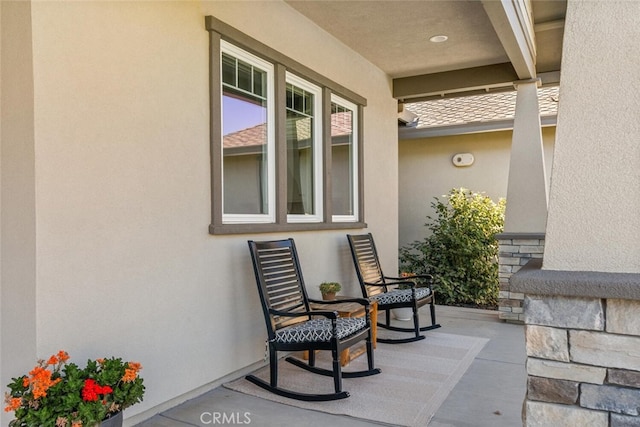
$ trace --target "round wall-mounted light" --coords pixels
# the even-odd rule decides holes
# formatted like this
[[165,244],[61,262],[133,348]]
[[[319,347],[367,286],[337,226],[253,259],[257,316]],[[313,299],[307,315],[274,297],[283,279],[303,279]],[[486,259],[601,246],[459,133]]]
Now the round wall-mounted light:
[[429,41],[435,43],[440,43],[444,42],[448,40],[448,36],[444,35],[436,35],[429,38]]
[[453,155],[452,160],[453,165],[457,167],[464,167],[471,166],[474,162],[474,158],[473,154],[469,153],[459,153]]

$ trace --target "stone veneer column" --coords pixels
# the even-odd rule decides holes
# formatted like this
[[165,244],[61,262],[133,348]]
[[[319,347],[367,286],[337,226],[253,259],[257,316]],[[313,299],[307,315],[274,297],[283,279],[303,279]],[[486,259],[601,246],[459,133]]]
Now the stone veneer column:
[[640,273],[607,273],[540,270],[541,261],[537,260],[531,262],[511,278],[511,291],[524,293],[524,313],[528,377],[523,426],[541,426],[640,427],[640,309]]
[[505,233],[496,235],[499,245],[499,284],[500,288],[498,306],[499,314],[499,318],[506,321],[514,323],[522,323],[524,320],[523,308],[524,298],[524,294],[520,292],[515,292],[511,290],[510,281],[511,276],[517,272],[532,259],[541,259],[544,251],[544,241],[545,237],[543,233]]
[[517,96],[509,171],[504,233],[497,236],[499,244],[499,273],[500,289],[498,306],[500,319],[519,323],[523,321],[523,294],[510,291],[509,278],[531,259],[542,257],[544,245],[548,198],[543,146],[537,92],[538,80],[516,82]]

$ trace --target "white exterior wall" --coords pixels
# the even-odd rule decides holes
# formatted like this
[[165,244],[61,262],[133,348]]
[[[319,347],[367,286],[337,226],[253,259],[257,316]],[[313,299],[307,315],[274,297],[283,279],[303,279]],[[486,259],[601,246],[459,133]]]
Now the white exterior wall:
[[[141,362],[147,391],[143,403],[126,410],[125,423],[138,421],[179,400],[172,400],[262,361],[266,333],[246,241],[295,237],[310,294],[318,297],[317,284],[328,279],[343,282],[345,294],[359,292],[344,231],[218,236],[209,235],[210,210],[208,34],[204,26],[205,16],[210,14],[368,99],[364,117],[366,219],[389,269],[397,266],[397,147],[396,102],[392,97],[390,80],[384,73],[312,24],[283,2],[69,2],[33,2],[32,7],[34,114],[35,189],[35,263],[35,306],[26,316],[36,323],[36,354],[24,354],[20,366],[3,364],[2,383],[34,365],[36,360],[64,348],[81,365],[88,357],[117,356]],[[2,348],[1,361],[9,350]]]
[[[434,216],[436,212],[430,207],[435,198],[447,194],[453,188],[464,187],[476,192],[484,192],[496,202],[501,198],[506,198],[507,192],[512,135],[511,131],[491,132],[430,138],[424,139],[401,140],[399,144],[399,242],[401,246],[426,237],[429,231],[424,225],[427,221],[427,216]],[[546,127],[542,129],[545,161],[548,168],[552,163],[555,132],[555,127]],[[455,153],[472,153],[475,159],[474,164],[468,167],[455,167],[451,160]]]
[[638,75],[640,56],[635,53],[640,42],[640,34],[636,21],[640,13],[640,2],[618,1],[569,1],[568,6],[563,51],[563,64],[554,165],[552,171],[544,269],[555,270],[640,273],[640,155],[640,123],[638,116],[640,101],[640,82]]

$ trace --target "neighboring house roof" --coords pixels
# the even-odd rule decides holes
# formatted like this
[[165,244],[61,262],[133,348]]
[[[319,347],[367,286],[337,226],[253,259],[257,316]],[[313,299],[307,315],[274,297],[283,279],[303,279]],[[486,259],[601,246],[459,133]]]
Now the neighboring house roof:
[[[417,126],[400,128],[400,135],[402,139],[470,133],[512,129],[515,115],[515,108],[517,92],[515,91],[503,92],[471,96],[439,99],[405,104],[405,108],[419,117]],[[542,126],[556,125],[559,86],[538,88],[538,97]]]
[[258,125],[235,132],[224,136],[223,141],[224,148],[235,148],[255,146],[263,144],[266,139],[266,124],[258,124]]
[[[223,138],[223,145],[225,149],[232,149],[232,152],[239,154],[245,154],[249,152],[257,152],[257,149],[265,143],[266,139],[266,124],[263,123],[225,135]],[[350,135],[352,131],[352,120],[351,113],[340,112],[331,114],[331,135],[334,140],[334,144],[340,143],[342,137]],[[298,141],[302,141],[310,139],[311,132],[309,126],[311,121],[302,119],[303,120],[291,120],[287,127],[288,137],[295,135]]]
[[336,137],[350,135],[352,132],[353,125],[352,124],[352,113],[348,112],[335,112],[331,114],[331,133],[332,137]]

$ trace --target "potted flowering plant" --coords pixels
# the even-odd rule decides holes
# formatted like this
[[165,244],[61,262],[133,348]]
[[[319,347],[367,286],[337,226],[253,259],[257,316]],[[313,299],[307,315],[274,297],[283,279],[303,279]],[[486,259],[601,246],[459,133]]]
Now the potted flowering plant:
[[53,426],[58,427],[82,427],[104,425],[122,425],[122,410],[143,400],[144,388],[143,379],[138,376],[141,365],[135,362],[124,362],[119,358],[111,358],[88,360],[86,367],[82,369],[73,363],[68,363],[69,355],[63,350],[45,360],[40,360],[29,374],[16,378],[8,385],[10,391],[5,398],[7,412],[14,411],[15,419],[10,422],[9,427]]

